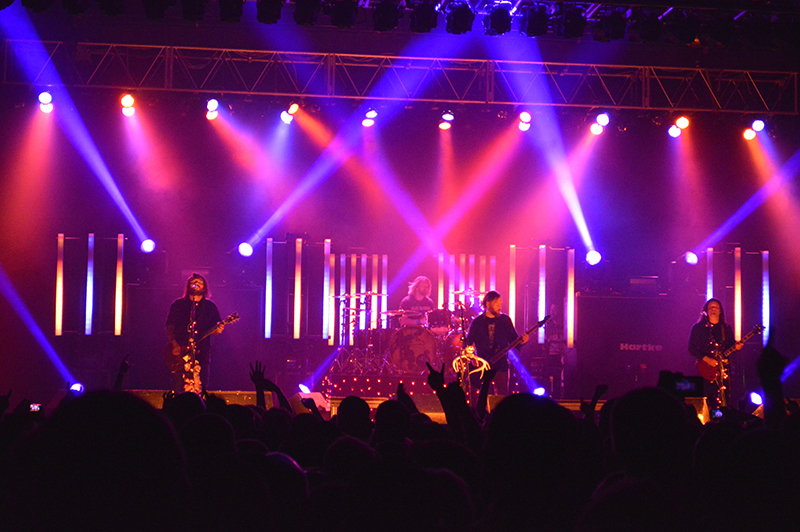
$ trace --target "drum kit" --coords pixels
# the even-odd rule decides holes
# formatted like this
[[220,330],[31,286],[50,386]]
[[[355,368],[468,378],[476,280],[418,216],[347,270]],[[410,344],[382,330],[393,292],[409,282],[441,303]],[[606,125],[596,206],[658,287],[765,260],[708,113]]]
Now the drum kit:
[[[349,348],[348,328],[343,327],[340,348],[331,368],[332,373],[347,375],[383,374],[388,375],[423,375],[428,373],[426,362],[438,370],[443,365],[452,372],[452,361],[459,356],[465,347],[467,332],[472,321],[479,313],[477,309],[458,300],[454,311],[444,308],[423,312],[398,309],[379,312],[380,317],[386,316],[390,326],[382,327],[384,320],[378,319],[378,328],[369,328],[373,313],[371,306],[372,296],[387,296],[379,293],[367,292],[358,294],[345,294],[335,297],[346,301],[351,298],[363,298],[363,304],[357,307],[342,306],[342,323],[352,324],[354,342]],[[400,325],[403,315],[418,318],[424,313],[424,319],[414,319],[424,325]],[[453,294],[476,297],[483,294],[473,290],[463,290]],[[360,328],[361,323],[366,323],[368,328]],[[363,312],[364,320],[360,320]]]

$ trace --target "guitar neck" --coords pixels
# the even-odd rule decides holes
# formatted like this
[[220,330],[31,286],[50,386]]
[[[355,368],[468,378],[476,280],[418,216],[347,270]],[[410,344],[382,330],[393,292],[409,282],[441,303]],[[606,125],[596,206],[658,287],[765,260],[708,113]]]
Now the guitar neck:
[[530,328],[531,329],[526,330],[524,334],[518,337],[507,346],[494,356],[490,363],[491,364],[495,364],[512,349],[516,348],[516,347],[522,343],[522,339],[524,335],[529,335],[546,323],[550,318],[550,314],[542,320]]
[[[739,342],[743,343],[745,342],[760,332],[760,327],[758,326],[752,330],[744,336],[743,336]],[[722,357],[726,357],[733,353],[736,349],[736,345],[729,348],[722,353]]]

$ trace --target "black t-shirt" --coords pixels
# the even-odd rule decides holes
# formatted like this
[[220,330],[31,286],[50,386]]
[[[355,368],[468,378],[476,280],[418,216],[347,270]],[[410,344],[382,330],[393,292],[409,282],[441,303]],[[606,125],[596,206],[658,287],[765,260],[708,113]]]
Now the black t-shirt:
[[422,300],[418,300],[412,295],[404,297],[400,304],[400,308],[403,310],[412,311],[419,311],[419,313],[411,313],[405,316],[411,319],[420,319],[424,317],[426,312],[434,310],[435,306],[432,299],[428,297],[424,297]]
[[505,314],[501,314],[493,318],[490,318],[484,313],[479,316],[471,323],[467,336],[467,345],[475,345],[476,349],[476,355],[488,361],[498,352],[518,338],[518,335],[509,316]]
[[[182,346],[187,346],[189,338],[189,324],[193,302],[187,298],[179,298],[172,303],[165,326],[173,326],[175,339]],[[195,335],[198,339],[216,326],[222,320],[215,304],[211,301],[204,298],[198,302],[195,311]],[[198,344],[198,349],[202,352],[208,352],[211,344],[210,336]]]
[[721,351],[725,351],[731,347],[736,343],[733,331],[730,325],[726,323],[711,324],[705,318],[694,325],[691,330],[688,347],[690,355],[699,360],[706,356],[714,356],[715,350],[715,343],[719,344]]

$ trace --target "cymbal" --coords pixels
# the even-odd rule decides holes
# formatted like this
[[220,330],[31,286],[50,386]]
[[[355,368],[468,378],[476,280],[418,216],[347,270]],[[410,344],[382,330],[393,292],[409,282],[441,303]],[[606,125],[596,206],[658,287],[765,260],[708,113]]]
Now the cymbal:
[[334,298],[338,298],[336,299],[343,298],[347,298],[354,297],[350,294],[343,294],[336,296],[331,296]]
[[352,294],[350,295],[354,297],[367,296],[388,296],[388,294],[381,293],[375,292],[366,292],[364,293],[360,293]]
[[453,294],[456,295],[484,295],[488,292],[483,292],[472,289],[464,289],[466,290],[458,291],[454,291]]
[[367,309],[365,308],[360,308],[344,307],[343,310],[351,312],[366,312]]
[[404,314],[407,311],[401,310],[391,310],[389,311],[384,311],[380,312],[380,314],[393,316],[400,315]]

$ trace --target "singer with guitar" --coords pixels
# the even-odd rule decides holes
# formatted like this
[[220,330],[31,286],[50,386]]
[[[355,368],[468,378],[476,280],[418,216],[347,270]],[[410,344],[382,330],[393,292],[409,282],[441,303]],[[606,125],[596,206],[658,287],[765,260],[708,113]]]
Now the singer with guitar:
[[225,325],[215,304],[208,299],[209,291],[207,282],[201,275],[193,273],[187,280],[183,297],[172,302],[166,323],[166,334],[169,340],[164,353],[165,361],[172,372],[173,389],[176,394],[186,391],[191,391],[199,394],[204,391],[208,376],[208,366],[210,358],[211,342],[210,335],[219,335],[224,329]]
[[[529,338],[529,334],[518,335],[511,318],[502,312],[503,301],[501,295],[495,291],[490,291],[484,297],[482,301],[484,312],[473,320],[467,334],[466,345],[475,347],[477,356],[488,361],[493,359],[494,355],[519,338],[519,345],[526,343]],[[509,381],[508,364],[507,357],[503,357],[491,366],[502,377],[494,382],[496,394],[507,395],[509,391]]]
[[[718,353],[725,352],[731,349],[737,351],[743,348],[744,342],[736,342],[732,328],[726,321],[721,302],[713,297],[705,303],[700,319],[691,329],[688,347],[690,355],[697,359],[698,369],[702,373],[704,368],[716,372],[719,366]],[[726,375],[721,375],[719,379],[710,380],[706,379],[705,390],[709,412],[720,406],[728,406],[720,403],[720,392],[726,391],[720,389],[720,385],[725,386]],[[723,392],[722,397],[724,403],[725,394]]]

